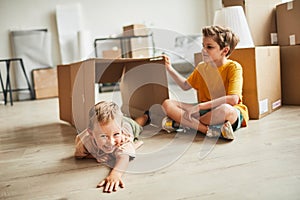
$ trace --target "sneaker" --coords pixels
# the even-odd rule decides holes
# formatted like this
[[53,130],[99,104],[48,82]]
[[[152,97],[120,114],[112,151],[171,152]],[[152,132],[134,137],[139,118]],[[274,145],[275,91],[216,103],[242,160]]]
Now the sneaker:
[[230,140],[234,140],[234,136],[232,126],[228,120],[227,122],[223,124],[221,128],[221,132],[223,137]]
[[168,132],[168,133],[177,131],[181,129],[180,126],[180,124],[168,117],[164,117],[162,121],[162,129]]
[[206,135],[209,137],[221,137],[230,140],[234,140],[234,136],[232,127],[229,121],[228,121],[224,123],[220,128],[215,126],[210,126],[209,125],[208,130]]

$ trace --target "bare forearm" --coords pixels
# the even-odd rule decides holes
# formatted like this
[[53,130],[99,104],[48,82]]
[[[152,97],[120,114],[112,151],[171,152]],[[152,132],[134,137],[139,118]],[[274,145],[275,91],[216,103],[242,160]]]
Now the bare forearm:
[[167,68],[167,70],[168,72],[172,78],[177,84],[178,85],[184,90],[189,90],[191,87],[188,83],[186,79],[187,78],[185,78],[176,71],[173,67],[171,67]]
[[120,178],[123,175],[127,168],[129,163],[129,155],[125,155],[125,154],[123,155],[119,155],[117,158],[116,163],[114,167],[111,171],[110,174],[114,174],[119,176]]

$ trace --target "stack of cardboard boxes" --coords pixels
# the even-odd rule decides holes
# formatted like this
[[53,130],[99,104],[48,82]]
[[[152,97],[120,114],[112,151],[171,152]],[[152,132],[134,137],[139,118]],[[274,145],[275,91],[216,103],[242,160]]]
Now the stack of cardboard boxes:
[[143,24],[130,24],[132,25],[124,26],[123,29],[123,36],[128,37],[130,38],[127,40],[126,47],[127,51],[126,53],[128,58],[145,58],[150,57],[149,44],[150,44],[149,37],[149,29]]
[[281,70],[282,92],[282,98],[283,104],[290,105],[300,105],[300,90],[297,86],[300,76],[300,65],[299,67],[300,59],[300,1],[298,0],[287,2],[287,3],[277,5],[276,8],[277,32],[278,32],[278,43],[280,47]]
[[274,44],[276,44],[276,40],[271,42],[270,33],[277,33],[276,26],[276,5],[281,3],[281,0],[222,0],[223,5],[224,7],[233,6],[242,6],[244,10],[251,33],[255,46],[264,46]]
[[256,0],[222,0],[224,7],[231,6],[241,6],[243,7],[255,47],[249,48],[236,49],[229,58],[237,61],[242,65],[244,82],[243,87],[243,102],[248,106],[250,119],[259,119],[267,115],[280,108],[282,103],[281,97],[280,62],[280,51],[279,46],[276,45],[276,33],[276,23],[275,14],[276,5],[282,1],[280,0],[270,0],[266,1]]
[[224,7],[231,6],[242,6],[244,10],[254,42],[255,48],[236,49],[230,57],[232,59],[238,61],[243,67],[244,75],[244,86],[243,88],[244,102],[249,108],[249,114],[251,119],[258,119],[280,108],[281,104],[292,105],[300,105],[300,90],[295,88],[300,75],[300,70],[299,66],[300,60],[300,4],[299,0],[283,3],[279,0],[270,0],[266,1],[254,0],[222,0]]
[[120,42],[119,47],[118,46],[114,46],[114,47],[110,49],[106,49],[102,51],[102,57],[105,58],[112,59],[124,57],[122,58],[147,58],[153,55],[152,53],[154,46],[153,48],[152,39],[152,34],[150,34],[149,29],[143,24],[130,24],[132,25],[123,26],[123,32],[120,36],[116,37],[108,38],[103,39],[103,41],[108,40],[115,42],[117,41]]

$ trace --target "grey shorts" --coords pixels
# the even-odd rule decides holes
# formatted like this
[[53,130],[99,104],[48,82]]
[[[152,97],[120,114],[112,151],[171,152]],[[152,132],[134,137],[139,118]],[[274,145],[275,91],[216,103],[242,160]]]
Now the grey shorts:
[[134,138],[138,138],[141,132],[143,131],[143,127],[139,125],[136,121],[128,117],[125,117],[124,115],[123,120],[124,121],[130,124],[131,127],[133,131],[133,134]]

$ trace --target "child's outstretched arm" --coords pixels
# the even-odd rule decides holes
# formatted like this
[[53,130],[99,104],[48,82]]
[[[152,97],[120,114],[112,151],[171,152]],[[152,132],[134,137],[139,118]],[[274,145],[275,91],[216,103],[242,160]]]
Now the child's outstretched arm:
[[165,56],[166,60],[166,69],[167,71],[173,79],[177,84],[177,85],[181,87],[182,90],[188,90],[192,88],[188,82],[187,82],[186,78],[181,75],[172,67],[171,62],[169,58],[170,57]]
[[97,186],[97,188],[103,187],[103,192],[107,192],[110,193],[114,191],[117,191],[118,187],[124,188],[125,185],[124,184],[122,179],[121,179],[123,174],[127,168],[128,167],[129,159],[129,155],[124,154],[120,154],[116,159],[116,163],[114,167],[106,178],[100,182]]

